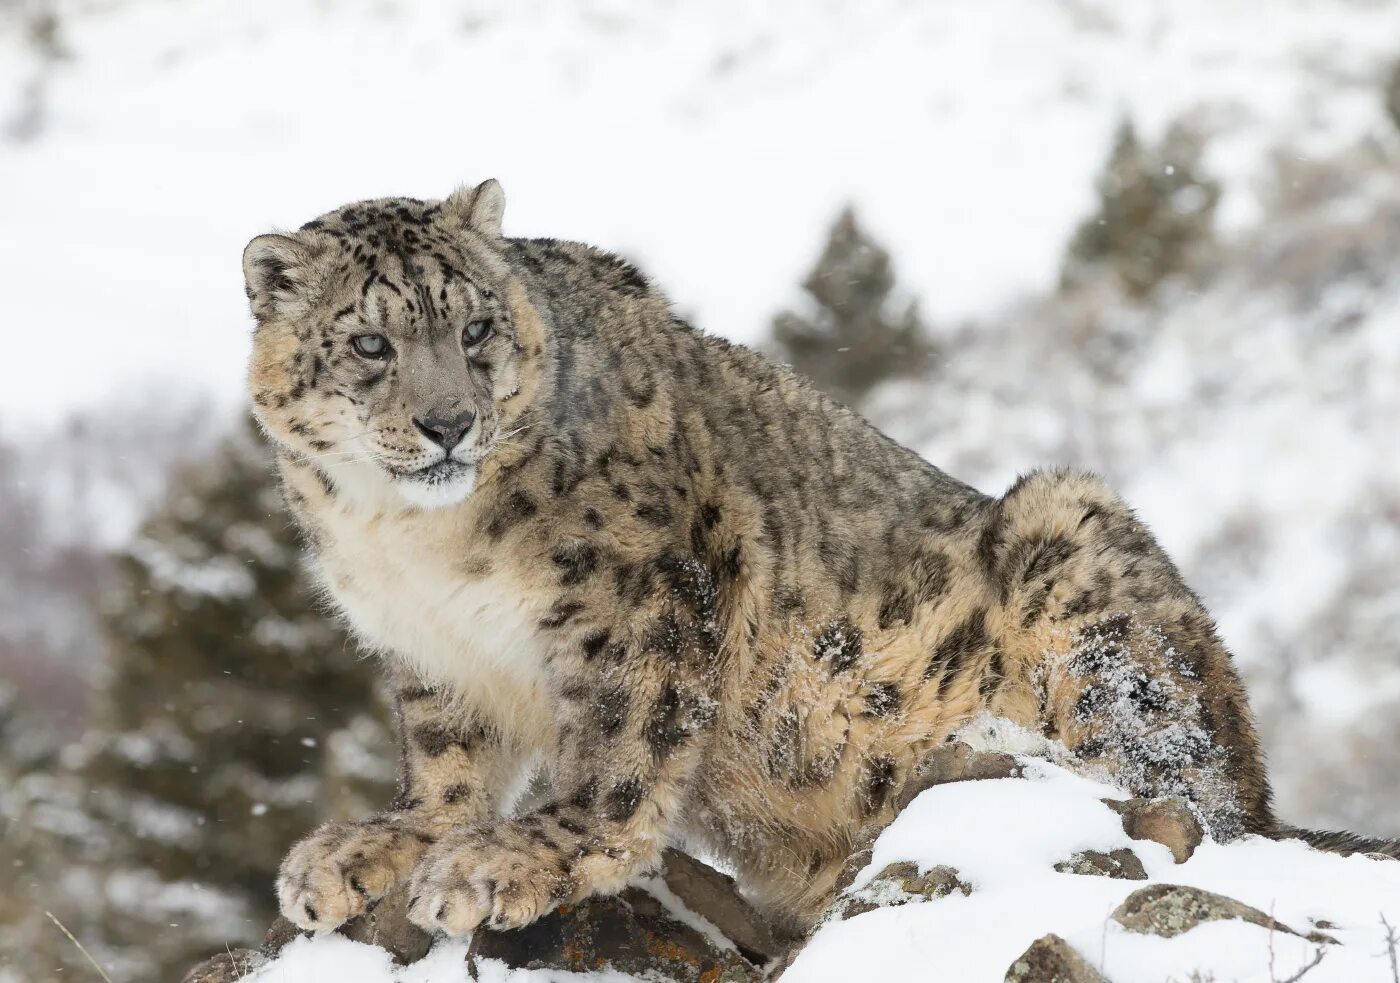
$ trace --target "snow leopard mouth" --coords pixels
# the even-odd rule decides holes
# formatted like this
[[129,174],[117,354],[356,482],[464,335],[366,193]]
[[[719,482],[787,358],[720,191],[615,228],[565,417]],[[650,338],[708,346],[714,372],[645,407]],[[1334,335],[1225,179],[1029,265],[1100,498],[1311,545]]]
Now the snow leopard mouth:
[[410,481],[431,487],[452,482],[471,476],[475,469],[473,465],[448,457],[428,466],[412,471],[397,472],[394,476],[401,480]]

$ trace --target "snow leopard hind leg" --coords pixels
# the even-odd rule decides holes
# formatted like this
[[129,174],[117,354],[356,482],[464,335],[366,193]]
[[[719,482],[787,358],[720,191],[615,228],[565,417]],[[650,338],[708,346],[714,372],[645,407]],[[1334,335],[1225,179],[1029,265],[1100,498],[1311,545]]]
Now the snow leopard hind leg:
[[999,600],[1005,679],[990,708],[1063,743],[1088,773],[1102,775],[1136,795],[1151,798],[1177,796],[1188,801],[1216,840],[1227,841],[1243,834],[1276,832],[1262,751],[1240,677],[1207,612],[1147,529],[1109,488],[1097,478],[1069,471],[1046,471],[1023,477],[992,508],[977,551]]

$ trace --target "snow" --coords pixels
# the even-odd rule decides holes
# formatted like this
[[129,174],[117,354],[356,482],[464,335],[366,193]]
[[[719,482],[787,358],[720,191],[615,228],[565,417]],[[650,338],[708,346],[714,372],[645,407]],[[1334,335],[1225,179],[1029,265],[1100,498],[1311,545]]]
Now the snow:
[[[924,870],[940,865],[954,867],[973,893],[874,911],[824,925],[783,978],[792,983],[826,983],[853,979],[910,980],[936,977],[969,981],[998,980],[1032,941],[1050,932],[1059,934],[1116,983],[1186,981],[1193,970],[1213,971],[1217,980],[1269,981],[1269,932],[1244,923],[1205,924],[1169,941],[1128,933],[1107,917],[1128,894],[1151,883],[1183,884],[1214,891],[1253,906],[1304,934],[1320,919],[1338,926],[1326,930],[1340,941],[1308,977],[1308,982],[1390,980],[1380,914],[1395,924],[1400,916],[1400,863],[1319,853],[1299,841],[1276,842],[1250,837],[1223,846],[1207,840],[1185,864],[1177,865],[1163,845],[1127,839],[1116,815],[1098,800],[1122,797],[1119,792],[1042,761],[1024,758],[1030,778],[944,784],[923,794],[881,835],[872,862],[851,887],[857,890],[888,863],[912,859]],[[1148,871],[1149,881],[1130,881],[1055,872],[1052,865],[1083,849],[1109,851],[1129,845]],[[1312,943],[1275,932],[1272,941],[1279,978],[1289,975],[1312,954]]]
[[[1162,844],[1128,839],[1117,815],[1100,800],[1123,798],[1122,792],[1037,758],[1020,756],[1027,777],[940,785],[916,798],[877,841],[871,862],[849,888],[856,892],[889,863],[914,860],[922,872],[939,865],[953,867],[973,892],[875,910],[822,925],[783,978],[791,983],[846,983],[851,979],[997,981],[1031,942],[1053,931],[1116,983],[1185,982],[1197,969],[1220,980],[1267,982],[1289,976],[1310,959],[1316,947],[1304,939],[1241,922],[1206,923],[1170,940],[1129,933],[1108,917],[1129,894],[1152,883],[1181,884],[1212,891],[1252,906],[1305,935],[1321,921],[1338,941],[1306,979],[1311,983],[1382,983],[1390,980],[1381,916],[1400,925],[1400,862],[1321,853],[1298,841],[1277,842],[1249,836],[1224,846],[1207,840],[1181,865]],[[466,942],[440,941],[425,961],[396,970],[382,951],[334,935],[296,941],[276,960],[249,978],[257,983],[462,983]],[[1145,882],[1056,872],[1053,865],[1083,850],[1107,851],[1132,848],[1149,874]],[[574,975],[552,971],[513,971],[487,962],[482,980],[523,983],[579,978],[608,983],[631,979],[616,973]]]
[[449,980],[458,983],[465,979],[466,943],[458,941],[440,943],[422,960],[411,966],[396,969],[387,951],[333,934],[319,937],[294,939],[283,951],[278,959],[248,976],[248,983],[386,983],[438,983]]

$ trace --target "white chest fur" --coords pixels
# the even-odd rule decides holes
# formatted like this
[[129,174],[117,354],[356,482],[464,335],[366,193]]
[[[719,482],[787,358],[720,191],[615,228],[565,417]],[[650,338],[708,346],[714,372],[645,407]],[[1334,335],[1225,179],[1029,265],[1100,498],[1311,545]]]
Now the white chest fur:
[[322,518],[324,537],[317,560],[326,587],[363,643],[409,664],[425,681],[448,687],[473,708],[529,744],[549,740],[550,721],[538,620],[543,606],[499,573],[477,576],[464,572],[464,552],[449,510],[375,516],[361,511],[336,509]]

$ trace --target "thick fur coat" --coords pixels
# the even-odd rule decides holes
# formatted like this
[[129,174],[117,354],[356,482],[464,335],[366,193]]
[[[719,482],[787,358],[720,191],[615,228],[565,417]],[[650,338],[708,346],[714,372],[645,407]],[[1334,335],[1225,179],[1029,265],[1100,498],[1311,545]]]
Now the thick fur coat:
[[[979,713],[992,712],[1059,741],[1084,764],[1142,795],[1186,797],[1218,838],[1276,832],[1258,740],[1238,675],[1207,614],[1140,521],[1096,478],[1063,471],[1029,474],[1000,497],[989,497],[942,473],[779,365],[686,325],[637,269],[580,243],[503,238],[501,188],[490,181],[435,203],[393,198],[345,206],[288,235],[262,235],[249,244],[244,266],[257,328],[248,384],[257,416],[276,444],[284,487],[331,601],[392,676],[403,747],[401,794],[387,811],[360,824],[323,826],[291,851],[278,884],[283,911],[304,928],[330,929],[402,882],[411,882],[413,920],[449,932],[524,925],[562,902],[617,889],[681,837],[727,858],[751,896],[793,930],[818,914],[851,847],[890,818],[890,802],[926,753]],[[522,814],[503,816],[504,796],[524,771],[545,766],[551,795]]]

